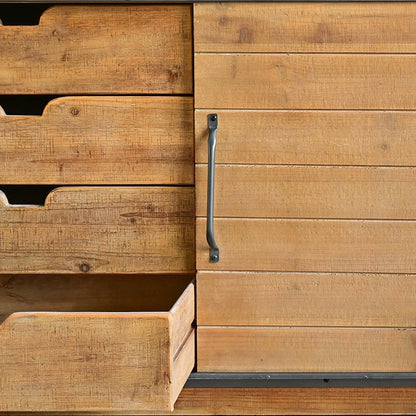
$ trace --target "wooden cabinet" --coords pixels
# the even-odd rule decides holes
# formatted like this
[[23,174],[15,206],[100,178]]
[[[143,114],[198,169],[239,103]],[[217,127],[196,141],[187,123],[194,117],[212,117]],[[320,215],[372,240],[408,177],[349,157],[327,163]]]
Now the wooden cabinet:
[[[416,363],[415,336],[415,276],[416,268],[413,201],[416,100],[413,85],[416,80],[413,63],[415,26],[410,24],[416,13],[415,4],[325,3],[198,3],[194,5],[195,55],[195,149],[196,155],[198,371],[253,372],[367,372],[413,372]],[[221,253],[219,263],[211,263],[206,241],[207,117],[211,112],[218,115],[215,178],[214,232]]]
[[[22,96],[53,96],[40,116],[10,114],[6,105],[0,111],[0,395],[0,412],[108,412],[172,411],[175,402],[195,364],[194,295],[195,256],[192,23],[190,5],[136,5],[62,5],[49,8],[42,14],[38,26],[0,26],[0,100]],[[16,204],[2,190],[17,186],[24,194],[34,185],[52,188],[42,205]]]

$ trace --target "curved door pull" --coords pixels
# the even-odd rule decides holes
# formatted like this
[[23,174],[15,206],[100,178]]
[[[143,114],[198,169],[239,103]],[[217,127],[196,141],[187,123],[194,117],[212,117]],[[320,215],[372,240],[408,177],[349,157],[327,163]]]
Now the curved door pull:
[[207,241],[210,247],[210,256],[209,260],[211,263],[215,263],[219,262],[219,249],[215,241],[213,228],[214,208],[214,186],[215,164],[215,153],[217,137],[218,121],[218,114],[208,114],[208,121],[209,134],[208,143],[208,170],[207,203],[207,228],[206,233]]

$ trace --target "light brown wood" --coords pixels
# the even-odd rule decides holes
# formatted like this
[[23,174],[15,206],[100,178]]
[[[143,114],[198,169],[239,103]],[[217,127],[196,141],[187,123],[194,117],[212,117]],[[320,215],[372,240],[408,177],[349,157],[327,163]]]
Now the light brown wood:
[[416,81],[416,55],[389,56],[385,55],[346,55],[294,54],[195,54],[195,107],[199,109],[337,109],[416,110],[416,97],[413,91],[413,86]]
[[190,97],[66,97],[54,100],[46,107],[42,117],[20,117],[10,116],[2,117],[0,112],[0,162],[3,168],[0,177],[0,184],[193,184],[193,101]]
[[[168,311],[141,313],[64,313],[36,312],[15,313],[0,325],[0,410],[5,411],[75,411],[172,410],[175,399],[174,395],[181,388],[175,385],[184,383],[184,375],[173,371],[173,357],[178,352],[172,350],[170,331],[171,320],[175,318]],[[181,364],[188,369],[194,361],[191,347],[183,350],[186,355]]]
[[215,238],[220,250],[220,262],[216,263],[209,263],[209,249],[205,238],[206,220],[197,218],[197,270],[238,271],[321,272],[412,273],[416,273],[416,221],[314,220],[230,219],[214,219]]
[[0,82],[2,94],[44,94],[107,93],[116,94],[129,93],[188,94],[192,93],[192,23],[190,5],[157,5],[61,6],[49,8],[42,16],[38,26],[3,26],[0,30]]
[[4,204],[6,200],[4,194],[0,192],[3,202],[0,208],[0,273],[140,273],[144,272],[163,273],[191,273],[195,271],[194,255],[194,192],[193,188],[168,187],[68,187],[55,190],[48,196],[45,206],[11,206]]
[[209,388],[191,389],[185,388],[175,405],[175,414],[182,415],[294,415],[303,414],[307,415],[316,414],[326,415],[331,414],[414,414],[416,407],[416,388],[255,388],[249,389],[245,388]]
[[364,3],[259,3],[194,3],[195,51],[200,52],[345,52],[416,53],[416,32],[414,23],[416,18],[416,6],[412,3],[382,3],[378,2]]
[[[217,165],[215,169],[215,203],[214,212],[217,217],[296,218],[340,218],[387,219],[416,219],[416,169],[412,168],[328,167],[231,166]],[[207,165],[197,165],[196,172],[197,193],[196,198],[197,216],[206,216],[207,180]]]
[[[303,414],[308,415],[315,414],[319,415],[338,414],[374,414],[378,415],[405,414],[415,414],[416,402],[416,389],[407,387],[383,388],[361,388],[282,388],[184,388],[175,404],[175,410],[171,412],[163,412],[139,411],[118,413],[124,415],[214,415],[296,415]],[[88,415],[103,416],[102,412],[89,412]],[[18,412],[23,415],[30,414],[27,412]]]
[[197,277],[197,313],[198,325],[207,326],[223,326],[227,325],[242,326],[256,325],[267,326],[318,326],[411,327],[415,325],[416,317],[415,301],[416,275],[348,274],[299,273],[278,273],[198,272]]
[[416,366],[416,351],[415,346],[416,328],[393,329],[381,328],[338,328],[232,327],[198,327],[197,346],[198,351],[197,364],[198,371],[217,372],[413,372]]
[[[416,112],[378,111],[229,111],[214,110],[218,114],[219,126],[216,153],[216,163],[247,164],[348,165],[416,166],[416,147],[414,139],[416,135]],[[197,163],[208,163],[207,140],[208,136],[207,117],[209,110],[196,110],[195,115],[195,157]]]
[[[40,274],[36,275],[24,274],[0,275],[0,323],[14,312],[30,312],[34,311],[53,312],[130,312],[139,311],[144,312],[171,309],[194,277],[194,274],[182,275],[149,275],[131,274],[127,275],[95,274],[68,274],[62,275]],[[181,329],[186,323],[187,315],[173,319],[176,330],[172,330],[172,336],[182,338],[186,335],[181,333]],[[174,309],[173,313],[188,313],[188,306]],[[187,298],[183,301],[187,304],[192,303],[189,293]],[[176,345],[180,345],[180,339]]]

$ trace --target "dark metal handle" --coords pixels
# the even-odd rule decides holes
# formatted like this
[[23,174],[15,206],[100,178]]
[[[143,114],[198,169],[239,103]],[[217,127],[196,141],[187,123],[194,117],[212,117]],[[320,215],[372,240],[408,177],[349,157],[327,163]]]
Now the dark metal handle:
[[215,241],[213,228],[214,208],[214,186],[215,164],[215,152],[217,139],[218,119],[218,114],[208,114],[208,121],[209,134],[208,143],[208,175],[207,198],[207,228],[206,233],[207,241],[210,247],[210,257],[209,259],[211,263],[215,263],[219,262],[219,249]]

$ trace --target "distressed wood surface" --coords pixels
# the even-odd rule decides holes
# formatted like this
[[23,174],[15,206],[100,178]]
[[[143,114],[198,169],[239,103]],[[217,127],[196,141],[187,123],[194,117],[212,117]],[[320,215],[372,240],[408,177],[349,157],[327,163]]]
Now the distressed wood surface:
[[407,2],[375,2],[299,3],[277,3],[273,2],[263,3],[258,2],[242,3],[226,2],[222,3],[194,3],[195,52],[315,52],[416,53],[416,4]]
[[89,5],[60,5],[49,9],[42,15],[39,26],[4,26],[0,28],[0,85],[2,94],[73,94],[77,93],[118,94],[126,93],[137,94],[192,94],[192,22],[190,5]]
[[244,327],[198,327],[197,344],[198,353],[197,364],[198,371],[217,372],[363,372],[414,372],[416,367],[416,328],[344,328]]
[[193,188],[168,187],[69,187],[58,189],[49,194],[45,206],[8,206],[4,194],[0,193],[0,263],[0,273],[141,273],[145,272],[158,273],[191,273],[195,271],[194,236],[194,192]]
[[395,110],[414,110],[416,106],[416,96],[413,89],[416,79],[414,68],[416,64],[416,55],[367,55],[277,54],[195,54],[195,108],[202,109],[314,109],[346,110],[350,109]]
[[[216,163],[237,164],[345,165],[416,166],[416,112],[380,111],[234,111],[211,110],[218,114],[219,125],[216,152]],[[196,110],[195,115],[195,157],[197,163],[208,163],[207,144],[208,133],[207,120],[208,110]],[[219,101],[216,106],[222,106]]]
[[415,325],[416,317],[415,301],[416,297],[416,275],[350,274],[298,273],[279,273],[197,272],[197,313],[198,325],[207,326],[248,326],[252,325],[271,326],[338,326],[387,327],[411,327]]
[[[0,325],[0,410],[5,411],[73,411],[172,410],[177,395],[190,373],[194,360],[192,345],[180,351],[172,345],[171,325],[176,318],[168,310],[160,312],[134,313],[69,313],[31,312],[13,314]],[[186,298],[194,296],[192,283],[175,307],[187,309],[181,313],[189,315],[187,332],[191,331],[190,323],[193,318],[193,308],[188,308]],[[185,370],[174,370],[174,355],[181,356],[177,364]]]
[[66,97],[57,99],[49,103],[41,117],[0,116],[0,162],[3,167],[0,177],[0,184],[193,184],[193,99],[184,97]]
[[209,263],[209,249],[205,238],[206,220],[201,218],[197,220],[197,270],[236,271],[321,272],[416,273],[416,221],[319,220],[255,219],[214,219],[215,238],[220,250],[220,262],[216,263]]
[[[299,218],[337,218],[386,219],[416,219],[416,169],[412,168],[332,167],[256,166],[257,165],[243,166],[215,165],[215,205],[214,210],[216,217]],[[197,165],[196,170],[197,191],[196,196],[196,207],[197,216],[206,216],[207,165]]]

